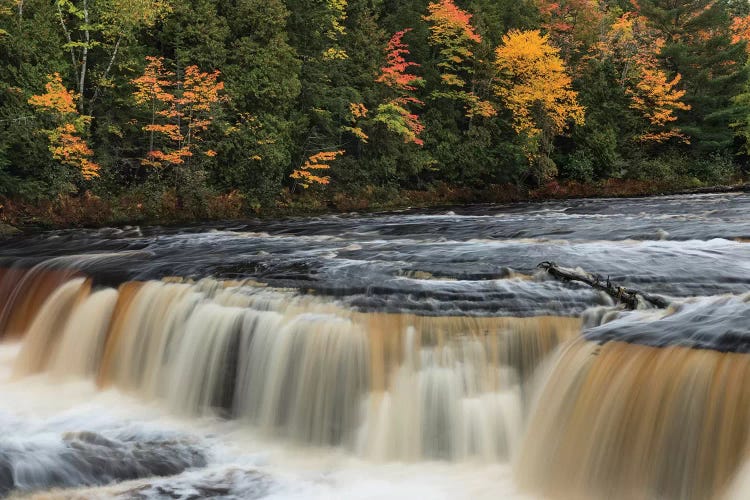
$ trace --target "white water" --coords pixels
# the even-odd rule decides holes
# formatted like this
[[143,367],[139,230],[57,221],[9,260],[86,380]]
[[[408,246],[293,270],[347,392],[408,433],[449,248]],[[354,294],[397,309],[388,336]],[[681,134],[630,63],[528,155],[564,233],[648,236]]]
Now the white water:
[[154,282],[128,284],[119,291],[106,288],[91,294],[89,282],[77,278],[62,286],[41,306],[15,361],[13,373],[17,378],[47,372],[57,380],[78,376],[96,380],[102,388],[113,385],[147,401],[160,401],[177,415],[194,416],[223,414],[255,428],[267,436],[315,446],[336,446],[374,460],[400,460],[443,459],[461,461],[476,457],[491,461],[507,461],[514,455],[522,425],[522,376],[560,341],[577,335],[578,320],[561,318],[516,319],[424,318],[400,315],[357,314],[330,303],[309,298],[296,300],[274,291],[205,280],[197,284]]
[[[0,427],[13,435],[0,437],[0,442],[11,440],[19,446],[44,446],[47,452],[30,455],[25,465],[32,475],[34,469],[61,467],[55,451],[61,447],[62,433],[84,430],[110,435],[122,432],[138,435],[183,435],[198,442],[210,455],[208,467],[186,472],[174,477],[131,481],[110,487],[38,493],[31,498],[71,498],[78,494],[83,498],[110,498],[147,485],[153,488],[144,492],[151,498],[160,498],[155,489],[162,484],[183,493],[195,492],[195,485],[228,485],[235,498],[250,498],[262,484],[265,498],[288,499],[413,499],[500,498],[517,499],[532,498],[519,494],[512,482],[510,465],[477,460],[460,464],[444,462],[403,462],[377,463],[357,458],[338,449],[290,446],[261,436],[237,422],[205,418],[178,418],[161,403],[145,403],[114,389],[99,391],[91,380],[82,379],[59,382],[50,374],[41,374],[21,380],[10,381],[9,369],[0,374]],[[0,366],[8,367],[20,349],[18,344],[0,345]]]

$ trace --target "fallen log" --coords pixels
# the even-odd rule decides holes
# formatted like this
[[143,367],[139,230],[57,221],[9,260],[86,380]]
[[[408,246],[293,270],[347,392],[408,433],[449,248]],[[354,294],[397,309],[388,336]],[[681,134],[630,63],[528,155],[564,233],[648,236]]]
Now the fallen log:
[[546,271],[552,276],[559,280],[581,282],[595,289],[606,293],[617,302],[623,304],[630,309],[637,309],[640,303],[644,303],[660,309],[667,308],[671,303],[662,297],[646,293],[635,289],[619,286],[611,282],[609,278],[603,279],[601,276],[573,269],[562,267],[553,262],[546,261],[539,264],[537,267]]

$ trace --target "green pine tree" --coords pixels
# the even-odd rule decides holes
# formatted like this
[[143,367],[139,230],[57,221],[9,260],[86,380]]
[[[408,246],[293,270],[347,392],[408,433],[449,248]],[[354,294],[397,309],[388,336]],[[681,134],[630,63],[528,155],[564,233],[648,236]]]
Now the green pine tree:
[[723,153],[730,149],[734,141],[731,125],[749,112],[745,104],[732,99],[741,93],[747,84],[749,74],[745,64],[747,59],[744,43],[733,43],[730,28],[729,6],[727,0],[643,0],[639,2],[640,11],[663,36],[665,41],[661,54],[664,64],[672,73],[682,75],[682,84],[687,91],[684,100],[692,109],[680,113],[678,122],[681,129],[690,139],[693,150],[699,153]]

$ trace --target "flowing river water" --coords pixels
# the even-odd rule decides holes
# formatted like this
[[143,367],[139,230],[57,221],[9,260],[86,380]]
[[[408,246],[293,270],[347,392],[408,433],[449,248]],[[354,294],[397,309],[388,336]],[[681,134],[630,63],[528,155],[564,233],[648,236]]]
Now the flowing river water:
[[[502,205],[368,215],[358,214],[174,228],[128,228],[47,232],[0,242],[0,497],[71,498],[381,498],[742,499],[750,498],[750,194],[723,194]],[[624,311],[604,295],[578,283],[556,281],[535,268],[543,260],[583,269],[670,300],[670,308]]]

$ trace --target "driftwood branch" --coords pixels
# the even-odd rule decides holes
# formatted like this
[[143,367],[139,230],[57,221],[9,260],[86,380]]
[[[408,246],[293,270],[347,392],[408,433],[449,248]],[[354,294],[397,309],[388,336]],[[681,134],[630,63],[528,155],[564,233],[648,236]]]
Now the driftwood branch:
[[597,290],[605,292],[617,302],[621,303],[631,309],[636,309],[640,303],[645,303],[657,308],[664,308],[668,307],[670,303],[662,297],[649,294],[635,289],[619,286],[611,282],[609,276],[605,279],[598,275],[593,275],[589,273],[559,266],[555,263],[546,261],[539,264],[537,267],[543,269],[557,279],[564,281],[574,281],[583,283]]

